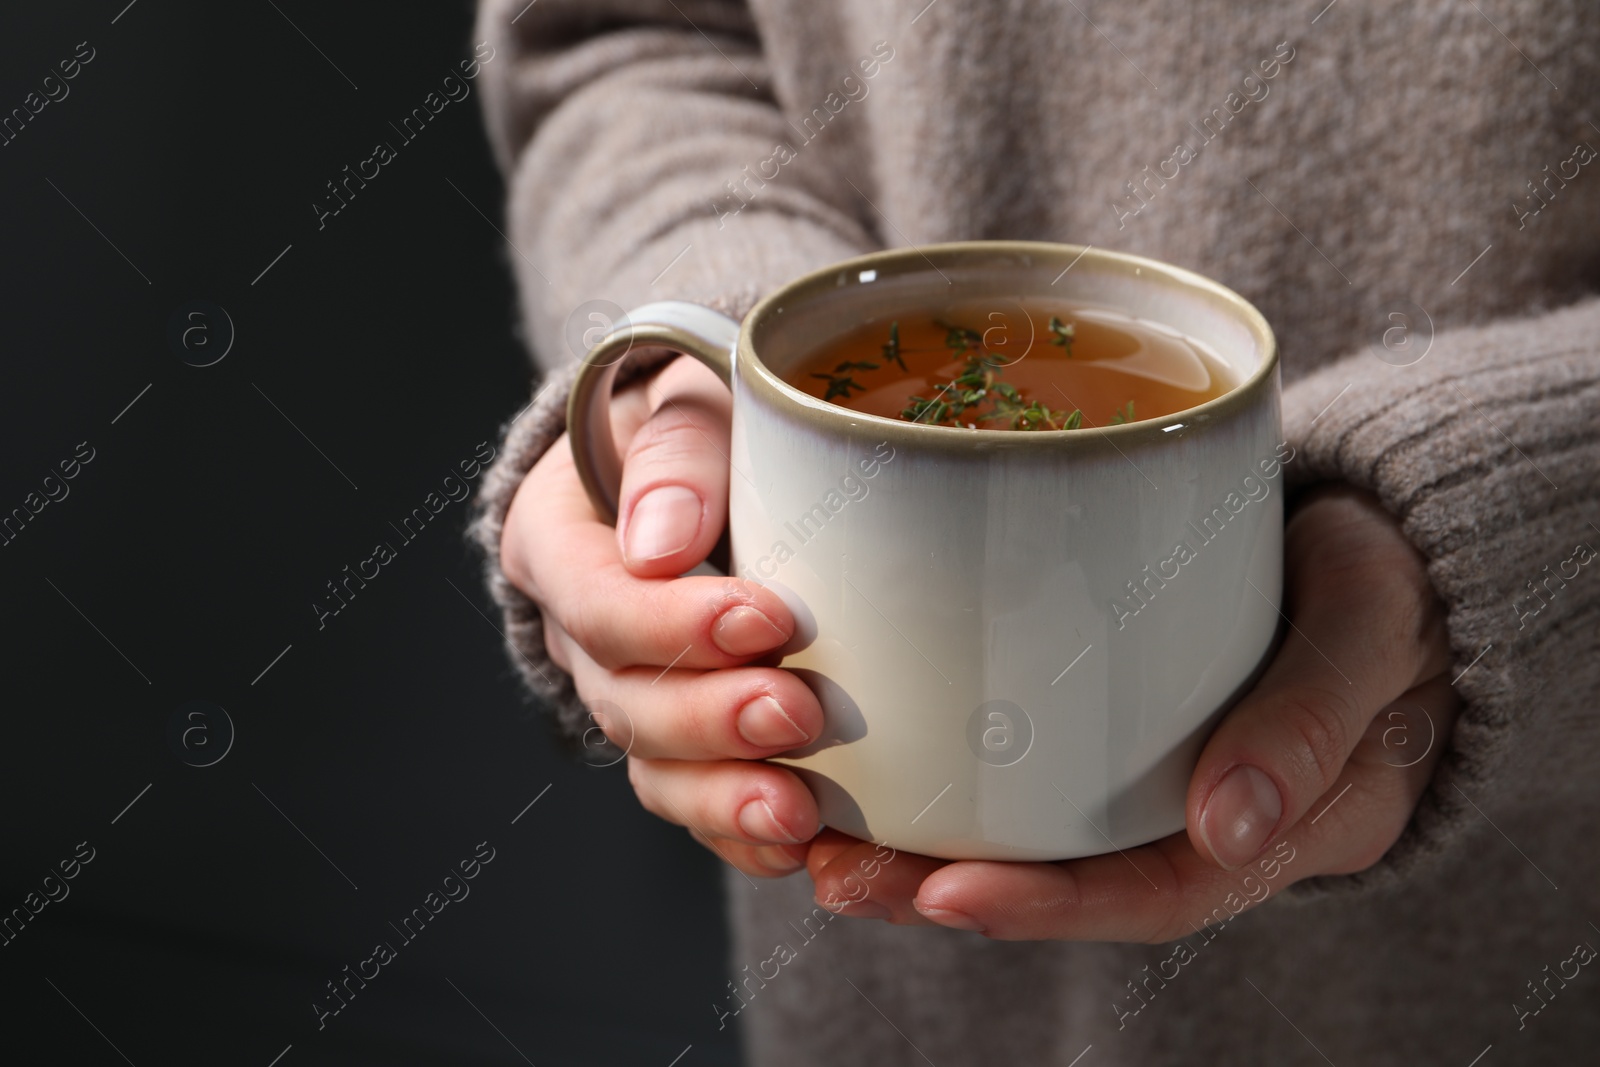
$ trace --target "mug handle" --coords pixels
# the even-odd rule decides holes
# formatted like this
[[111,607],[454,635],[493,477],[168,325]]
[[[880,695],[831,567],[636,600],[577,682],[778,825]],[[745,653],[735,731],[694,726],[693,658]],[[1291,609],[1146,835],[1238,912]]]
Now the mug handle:
[[569,395],[567,418],[570,442],[577,473],[600,519],[615,526],[618,516],[622,469],[611,431],[610,406],[613,385],[621,361],[636,347],[662,348],[694,357],[714,371],[731,389],[733,360],[741,325],[727,316],[703,306],[680,301],[665,301],[643,305],[625,316],[585,355]]

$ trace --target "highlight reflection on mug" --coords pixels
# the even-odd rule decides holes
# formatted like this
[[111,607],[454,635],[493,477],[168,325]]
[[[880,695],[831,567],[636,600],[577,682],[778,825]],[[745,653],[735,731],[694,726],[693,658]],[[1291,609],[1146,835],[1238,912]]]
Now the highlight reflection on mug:
[[967,744],[973,755],[982,762],[995,767],[1009,767],[1019,762],[1031,748],[1034,737],[1034,730],[1030,715],[1019,705],[1009,700],[990,700],[978,706],[969,717],[966,728]]

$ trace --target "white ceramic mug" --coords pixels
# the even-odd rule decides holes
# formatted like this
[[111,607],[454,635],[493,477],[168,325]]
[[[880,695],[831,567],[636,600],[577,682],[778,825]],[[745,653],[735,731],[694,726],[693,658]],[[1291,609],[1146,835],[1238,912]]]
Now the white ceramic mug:
[[[850,260],[800,278],[766,297],[740,323],[692,303],[656,303],[634,310],[587,355],[569,402],[569,429],[579,472],[598,510],[614,522],[621,469],[609,428],[608,403],[617,365],[630,349],[665,347],[697,357],[717,371],[733,391],[729,516],[732,572],[775,589],[793,611],[799,627],[782,660],[817,692],[826,716],[820,739],[774,760],[794,768],[816,796],[825,825],[897,848],[948,859],[1055,860],[1131,847],[1184,829],[1186,789],[1201,747],[1218,718],[1256,678],[1276,640],[1282,580],[1282,442],[1276,341],[1262,315],[1238,295],[1199,275],[1144,258],[1073,246],[1018,242],[972,242],[883,252]],[[798,362],[860,324],[925,313],[955,298],[1013,308],[1029,295],[1104,307],[1178,331],[1218,355],[1237,383],[1223,396],[1179,413],[1123,425],[1056,431],[975,430],[872,416],[812,397],[782,380]]]

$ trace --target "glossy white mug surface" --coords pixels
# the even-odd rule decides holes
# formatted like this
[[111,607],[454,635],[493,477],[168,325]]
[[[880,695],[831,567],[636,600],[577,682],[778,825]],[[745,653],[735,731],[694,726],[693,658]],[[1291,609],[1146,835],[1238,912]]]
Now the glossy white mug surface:
[[[826,714],[823,737],[774,761],[793,767],[817,797],[824,823],[858,837],[945,859],[1055,860],[1131,847],[1184,829],[1186,789],[1200,749],[1219,717],[1256,677],[1276,639],[1282,583],[1282,465],[1293,457],[1282,441],[1276,344],[1265,319],[1238,295],[1198,275],[1151,260],[1076,246],[1018,242],[976,242],[873,254],[817,271],[769,295],[740,324],[700,306],[673,302],[637,308],[588,354],[568,414],[578,468],[600,512],[614,520],[620,470],[605,415],[616,367],[631,348],[667,347],[702,358],[729,382],[734,395],[729,512],[732,574],[772,587],[792,609],[799,627],[782,660],[816,691]],[[1235,384],[1225,395],[1184,412],[1123,425],[1064,431],[969,430],[871,416],[814,398],[782,381],[795,364],[852,327],[959,303],[991,302],[1022,320],[1018,300],[1032,297],[1105,307],[1176,331],[1206,347],[1228,367]]]

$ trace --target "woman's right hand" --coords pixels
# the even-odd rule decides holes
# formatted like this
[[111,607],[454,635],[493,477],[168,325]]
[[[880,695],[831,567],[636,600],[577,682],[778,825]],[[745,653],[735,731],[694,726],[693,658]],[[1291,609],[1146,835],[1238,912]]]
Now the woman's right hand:
[[733,577],[679,576],[702,562],[717,544],[727,518],[731,395],[714,373],[691,357],[678,357],[643,381],[617,391],[611,406],[613,432],[624,466],[617,528],[600,522],[577,475],[565,434],[536,462],[514,496],[503,527],[500,564],[507,578],[540,607],[549,657],[573,677],[578,694],[608,738],[627,752],[628,777],[642,805],[655,815],[688,828],[692,836],[748,875],[776,877],[801,868],[820,821],[813,795],[789,768],[757,761],[812,741],[822,730],[823,710],[802,680],[779,667],[749,665],[789,640],[795,624],[783,601],[771,590]]

